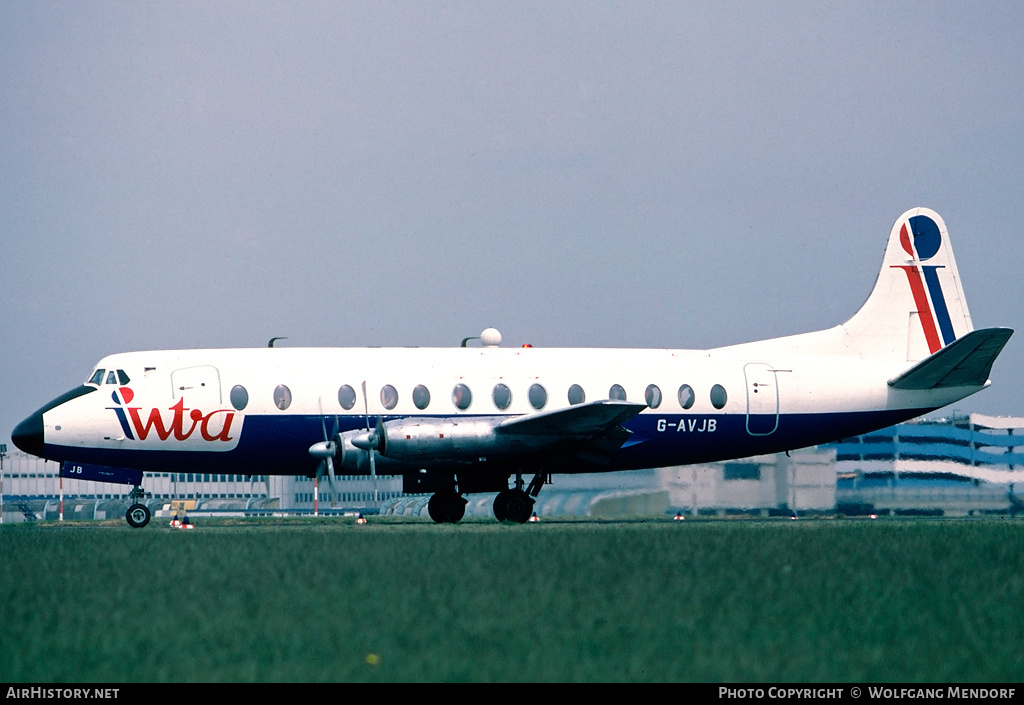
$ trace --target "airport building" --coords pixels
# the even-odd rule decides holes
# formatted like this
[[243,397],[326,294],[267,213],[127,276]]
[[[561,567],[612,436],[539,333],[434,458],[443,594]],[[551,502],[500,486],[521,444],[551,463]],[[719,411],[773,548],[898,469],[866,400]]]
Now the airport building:
[[[375,479],[363,476],[338,476],[333,493],[326,477],[318,481],[302,476],[255,476],[177,472],[145,473],[143,483],[150,509],[158,516],[172,511],[171,502],[184,502],[190,510],[225,512],[313,512],[315,503],[320,511],[328,512],[335,508],[355,510],[376,508],[383,502],[401,495],[402,477],[382,476]],[[4,504],[5,521],[58,518],[61,496],[68,500],[64,509],[64,518],[102,518],[122,516],[131,502],[129,496],[131,486],[60,477],[60,464],[16,451],[3,456],[1,485]]]
[[971,414],[935,419],[920,419],[830,444],[836,453],[837,503],[839,510],[873,509],[877,511],[900,513],[966,514],[1020,509],[1015,485],[1024,490],[1024,418]]
[[677,511],[696,516],[724,516],[732,514],[791,515],[833,513],[836,506],[835,450],[830,448],[809,448],[795,451],[699,465],[664,468],[658,471],[660,484],[668,490],[670,506]]
[[[578,475],[556,474],[540,494],[535,508],[540,516],[660,516],[678,513],[687,516],[850,514],[882,513],[947,515],[1024,511],[1024,505],[1015,493],[1015,485],[1024,486],[1024,418],[973,415],[912,421],[814,448],[725,462],[641,471]],[[426,517],[427,495],[402,495],[402,477],[338,476],[333,493],[328,482],[300,476],[241,476],[181,472],[145,474],[147,501],[157,517],[172,510],[172,502],[187,502],[190,510],[224,513],[313,512],[315,500],[319,512],[368,511]],[[101,518],[122,516],[129,503],[129,486],[59,478],[59,465],[14,451],[3,458],[2,476],[4,520],[57,519],[63,494],[65,518]],[[493,494],[469,495],[466,516],[490,516]]]

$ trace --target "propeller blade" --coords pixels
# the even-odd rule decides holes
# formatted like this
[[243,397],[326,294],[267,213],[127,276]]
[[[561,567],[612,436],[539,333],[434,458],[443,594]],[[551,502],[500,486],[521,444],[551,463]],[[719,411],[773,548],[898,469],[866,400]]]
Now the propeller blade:
[[374,450],[369,452],[371,475],[373,485],[374,501],[376,507],[378,502],[377,479],[374,458],[375,454]]
[[365,379],[362,384],[364,403],[364,408],[367,432],[364,436],[356,437],[360,440],[365,440],[366,445],[360,445],[355,437],[352,444],[365,449],[369,458],[370,470],[374,491],[374,506],[378,505],[378,496],[375,463],[375,451],[383,451],[386,435],[380,415],[378,415],[375,431],[371,432],[370,427],[367,390],[367,383]]
[[332,495],[331,500],[332,509],[336,507],[338,493],[335,481],[336,479],[333,461],[331,457],[326,457],[323,462],[326,464],[328,480]]
[[379,414],[377,417],[374,433],[377,443],[376,449],[383,454],[386,452],[386,446],[387,440],[386,429]]

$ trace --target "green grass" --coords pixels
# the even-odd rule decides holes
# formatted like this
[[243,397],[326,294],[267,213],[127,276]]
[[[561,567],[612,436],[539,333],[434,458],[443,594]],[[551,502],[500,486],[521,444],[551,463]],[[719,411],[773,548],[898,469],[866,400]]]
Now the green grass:
[[862,520],[498,524],[469,522],[454,526],[377,520],[362,528],[340,520],[294,520],[204,523],[192,532],[173,531],[158,523],[136,531],[119,523],[3,527],[0,531],[0,682],[287,681],[1018,681],[1023,672],[1024,522],[1008,520]]

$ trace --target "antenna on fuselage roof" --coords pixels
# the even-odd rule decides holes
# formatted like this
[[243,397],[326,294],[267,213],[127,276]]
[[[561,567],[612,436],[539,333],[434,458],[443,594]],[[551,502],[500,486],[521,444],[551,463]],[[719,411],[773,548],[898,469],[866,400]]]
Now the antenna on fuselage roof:
[[267,347],[269,348],[273,348],[274,346],[275,341],[289,338],[286,336],[279,336],[277,337],[272,337],[269,341]]
[[460,347],[466,348],[469,340],[481,340],[483,347],[499,347],[502,339],[500,332],[494,328],[487,328],[478,336],[473,336],[462,339]]

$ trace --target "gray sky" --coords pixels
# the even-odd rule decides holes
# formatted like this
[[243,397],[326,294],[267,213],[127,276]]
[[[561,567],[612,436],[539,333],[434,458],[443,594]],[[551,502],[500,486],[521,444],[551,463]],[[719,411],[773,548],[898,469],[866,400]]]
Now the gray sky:
[[[930,206],[946,218],[975,326],[1022,327],[1020,222],[1024,222],[1024,3],[851,3],[251,2],[105,3],[0,2],[0,439],[39,405],[83,381],[100,356],[123,350],[261,345],[277,334],[290,346],[450,345],[493,324],[510,344],[704,348],[829,327],[853,315],[873,285],[890,227],[907,207]],[[954,406],[960,411],[1024,415],[1024,332],[1017,332],[992,371],[993,387]]]

